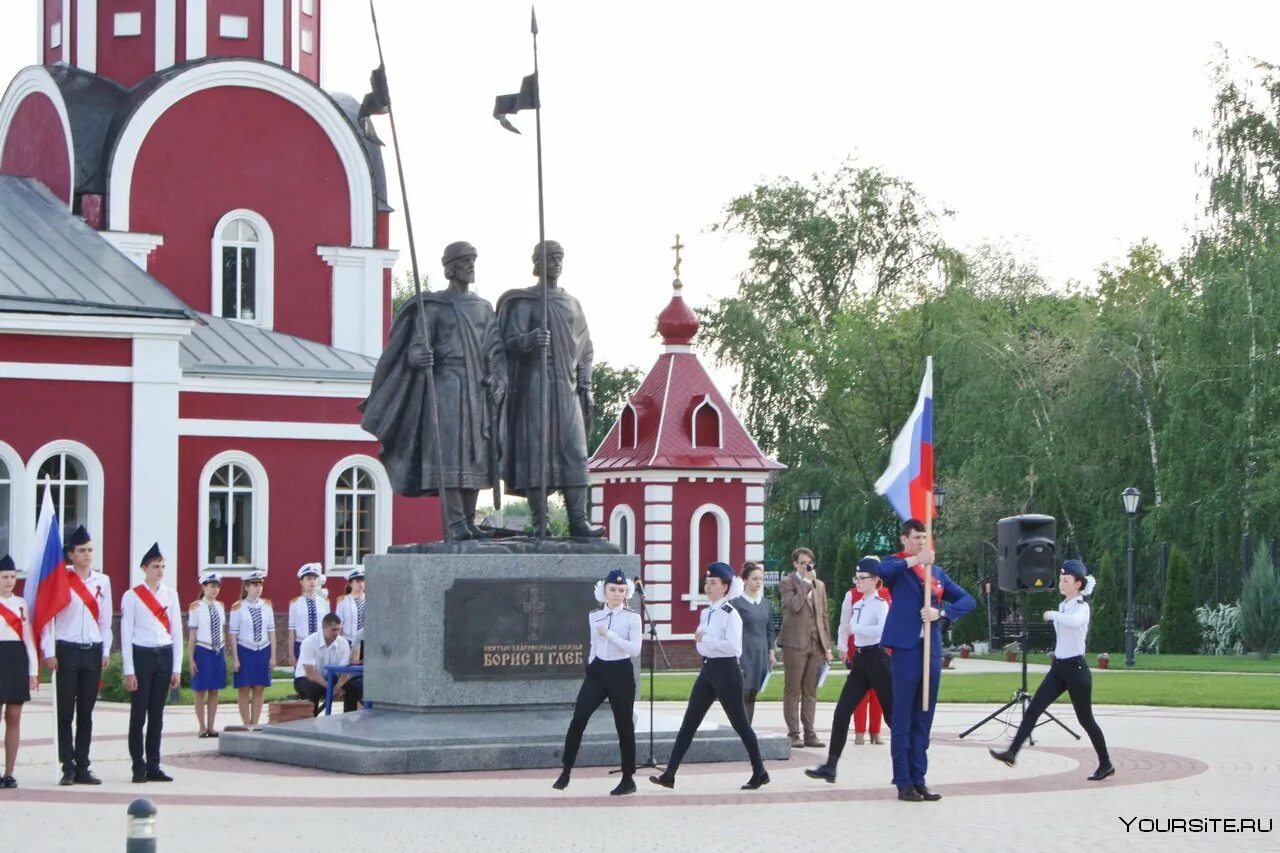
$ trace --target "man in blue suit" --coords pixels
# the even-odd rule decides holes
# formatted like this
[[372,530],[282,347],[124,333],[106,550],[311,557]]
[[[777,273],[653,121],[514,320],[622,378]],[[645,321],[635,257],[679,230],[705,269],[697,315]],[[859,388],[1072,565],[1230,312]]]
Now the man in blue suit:
[[[940,568],[933,565],[930,606],[923,606],[925,568],[934,562],[925,527],[918,519],[908,519],[901,527],[903,551],[882,560],[879,571],[881,581],[891,589],[892,598],[881,641],[892,650],[891,664],[893,704],[891,722],[891,751],[893,766],[893,783],[897,788],[900,801],[938,801],[941,797],[926,786],[927,752],[941,672],[943,624],[953,622],[974,609],[976,602]],[[928,710],[922,712],[923,639],[926,628],[930,631],[930,690]]]

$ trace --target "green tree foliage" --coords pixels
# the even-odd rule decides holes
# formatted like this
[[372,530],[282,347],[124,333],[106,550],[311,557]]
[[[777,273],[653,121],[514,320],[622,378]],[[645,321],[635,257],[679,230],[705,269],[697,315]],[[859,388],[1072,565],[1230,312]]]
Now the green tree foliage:
[[623,406],[639,387],[643,377],[640,370],[631,366],[615,368],[605,362],[597,362],[592,368],[592,394],[594,402],[593,416],[588,443],[588,452],[593,453],[599,446],[617,419]]
[[1160,622],[1160,652],[1167,654],[1192,654],[1197,652],[1199,647],[1199,627],[1195,613],[1196,606],[1194,581],[1189,561],[1180,549],[1173,548],[1170,555],[1164,601]]
[[1091,622],[1088,640],[1089,648],[1093,651],[1114,653],[1124,649],[1124,620],[1125,598],[1109,553],[1105,552],[1090,569],[1095,577],[1095,588],[1089,602],[1091,611]]
[[1255,652],[1264,660],[1280,648],[1280,577],[1266,550],[1260,548],[1255,556],[1252,570],[1245,582],[1240,601],[1239,624],[1241,639],[1246,650]]
[[[406,273],[394,275],[392,281],[392,311],[393,317],[408,302],[413,298],[415,291],[411,271]],[[431,289],[429,277],[423,274],[420,278],[421,289],[425,292]]]

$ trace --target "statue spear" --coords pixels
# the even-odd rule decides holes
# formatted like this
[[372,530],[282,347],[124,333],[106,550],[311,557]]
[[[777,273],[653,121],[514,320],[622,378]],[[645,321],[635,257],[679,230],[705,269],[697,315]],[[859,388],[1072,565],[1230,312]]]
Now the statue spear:
[[[373,73],[371,80],[373,91],[361,106],[360,115],[362,119],[369,114],[384,112],[389,116],[394,151],[404,211],[418,319],[419,334],[425,347],[430,351],[431,341],[425,315],[412,223],[402,160],[385,71],[385,65],[373,0],[370,0],[370,10],[378,52],[379,66]],[[442,528],[442,537],[446,542],[452,538],[444,494],[445,486],[443,454],[440,436],[438,407],[433,368],[425,370],[426,392],[429,399],[428,414],[428,426],[433,445]]]
[[[531,27],[535,82],[535,116],[537,163],[539,237],[542,329],[549,331],[549,290],[547,276],[547,260],[545,228],[540,93],[537,43],[538,29],[535,10],[531,5]],[[544,507],[542,529],[534,531],[536,536],[546,536],[549,532],[549,512],[547,483],[549,463],[549,345],[541,348],[541,433],[539,471],[539,483],[542,503]]]

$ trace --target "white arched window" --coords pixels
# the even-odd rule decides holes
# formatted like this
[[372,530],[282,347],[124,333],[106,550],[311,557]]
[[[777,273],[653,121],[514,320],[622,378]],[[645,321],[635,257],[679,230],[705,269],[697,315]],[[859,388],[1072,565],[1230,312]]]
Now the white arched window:
[[21,486],[24,473],[24,467],[18,454],[6,443],[0,441],[0,555],[10,554],[18,565],[19,572],[25,568],[22,563],[26,556],[25,549],[21,555],[18,545],[19,533],[23,526],[20,519],[19,510],[21,502],[18,496],[22,494]]
[[390,482],[381,463],[371,457],[355,454],[341,460],[331,469],[326,486],[326,514],[325,565],[330,572],[343,573],[361,565],[368,555],[384,552],[391,542],[391,491]]
[[628,505],[622,504],[615,507],[611,514],[608,529],[610,541],[617,545],[623,554],[636,554],[635,536],[636,532],[635,512]]
[[103,468],[97,456],[84,443],[68,440],[58,440],[44,445],[33,454],[27,465],[27,499],[32,528],[37,519],[46,483],[50,489],[63,540],[79,525],[85,525],[95,544],[95,565],[100,565],[105,533],[103,529],[104,481]]
[[701,447],[713,447],[718,448],[723,446],[723,425],[720,411],[708,393],[693,410],[691,421],[692,446],[696,448]]
[[239,451],[229,451],[217,455],[205,465],[200,478],[199,514],[198,573],[214,570],[224,574],[240,575],[254,570],[267,571],[268,484],[266,472],[256,458]]
[[696,609],[707,602],[702,590],[702,578],[706,565],[714,561],[730,562],[730,524],[728,515],[724,509],[714,504],[705,504],[695,509],[690,518],[689,536],[690,546],[690,573],[689,592],[684,598],[690,602],[690,609]]
[[274,240],[272,230],[264,218],[251,210],[237,209],[225,214],[215,227],[212,246],[212,313],[216,316],[271,328],[273,323],[274,271]]

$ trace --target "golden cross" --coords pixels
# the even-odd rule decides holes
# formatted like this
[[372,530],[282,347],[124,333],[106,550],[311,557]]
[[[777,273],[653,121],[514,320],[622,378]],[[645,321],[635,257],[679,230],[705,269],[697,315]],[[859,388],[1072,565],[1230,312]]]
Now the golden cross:
[[676,258],[674,267],[673,268],[676,280],[679,280],[680,275],[681,257],[680,250],[686,247],[680,242],[680,237],[677,233],[675,244],[670,248],[674,250]]

